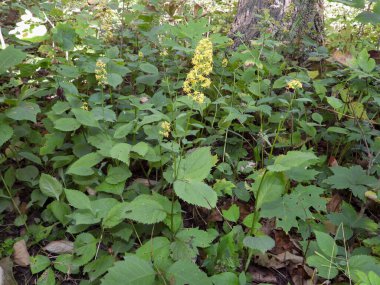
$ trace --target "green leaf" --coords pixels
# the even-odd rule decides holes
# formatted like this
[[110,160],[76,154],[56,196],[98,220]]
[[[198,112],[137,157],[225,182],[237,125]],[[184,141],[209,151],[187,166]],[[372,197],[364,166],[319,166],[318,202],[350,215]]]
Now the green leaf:
[[339,272],[337,267],[328,259],[325,257],[317,255],[313,255],[307,258],[307,264],[310,266],[317,268],[317,273],[320,277],[328,279],[332,279],[337,276]]
[[91,202],[87,195],[86,195],[82,192],[75,190],[65,189],[65,194],[69,204],[75,208],[80,209],[88,209],[92,211]]
[[102,281],[100,285],[114,285],[118,284],[129,285],[153,285],[154,283],[156,273],[153,269],[150,263],[134,255],[125,256],[123,261],[116,262],[114,266],[109,269],[108,272]]
[[132,174],[128,167],[126,166],[119,166],[117,167],[113,167],[109,168],[107,177],[106,178],[106,182],[110,184],[117,184],[121,182],[125,182],[126,180],[132,176]]
[[51,263],[49,258],[46,256],[40,255],[36,255],[38,256],[31,257],[31,262],[30,267],[31,265],[31,270],[32,274],[35,274],[40,272],[44,270],[48,267],[49,267]]
[[80,109],[76,108],[78,109],[73,109],[71,110],[74,114],[78,122],[83,125],[91,127],[99,127],[99,123],[97,121],[93,113],[82,109]]
[[151,224],[158,223],[162,221],[166,218],[166,213],[163,208],[161,204],[154,200],[152,196],[143,194],[135,198],[127,207],[127,211],[126,218],[131,219],[140,223],[147,224]]
[[110,151],[110,154],[112,158],[117,159],[129,165],[129,156],[132,146],[126,143],[119,143],[115,145],[114,145]]
[[164,268],[170,265],[172,261],[170,261],[170,241],[165,237],[159,236],[146,241],[141,247],[136,250],[136,255],[141,258],[148,261],[153,261],[155,266],[160,268]]
[[344,105],[344,104],[340,99],[333,97],[326,97],[326,99],[329,105],[333,107],[336,111],[337,110],[343,107]]
[[234,273],[230,272],[224,272],[219,274],[218,274],[210,277],[214,285],[239,285],[239,280],[237,276]]
[[375,25],[379,24],[380,22],[380,15],[369,11],[363,11],[357,15],[355,19],[360,22],[365,24],[369,23]]
[[76,256],[80,256],[75,259],[75,265],[77,265],[81,266],[86,264],[96,255],[97,247],[97,239],[96,239],[89,233],[82,233],[76,237],[74,244],[74,251]]
[[111,208],[106,217],[103,219],[102,224],[104,228],[110,228],[114,227],[119,224],[125,219],[126,219],[126,212],[129,210],[128,203],[124,202],[118,204]]
[[188,260],[179,260],[170,267],[167,272],[167,277],[170,281],[172,285],[200,285],[198,284],[207,285],[212,285],[211,281],[203,271],[199,269],[197,265],[192,262]]
[[257,200],[256,203],[257,209],[260,209],[264,204],[272,202],[276,200],[281,197],[285,190],[286,180],[285,176],[282,173],[270,172],[267,171],[266,174],[260,174],[255,180],[252,186],[253,191]]
[[76,37],[75,29],[68,23],[57,23],[56,26],[53,31],[53,40],[59,45],[66,51],[73,50],[74,48],[75,41]]
[[37,285],[54,285],[56,284],[55,280],[55,276],[54,271],[50,268],[49,268],[42,273],[37,282]]
[[320,196],[324,194],[324,189],[312,185],[310,186],[306,186],[298,185],[292,192],[272,202],[264,204],[262,208],[261,215],[263,217],[276,217],[276,226],[283,229],[287,234],[292,227],[298,228],[298,219],[305,221],[308,219],[313,219],[314,216],[310,209],[312,208],[319,212],[322,211],[326,211],[326,200]]
[[107,75],[107,83],[114,88],[115,88],[123,82],[123,78],[118,74],[114,73],[110,73],[108,74]]
[[0,123],[0,147],[6,142],[12,138],[14,132],[12,128],[8,125]]
[[217,162],[217,157],[211,155],[210,151],[210,147],[203,147],[199,148],[192,152],[183,159],[180,160],[177,179],[180,180],[188,180],[203,181],[209,174],[212,168]]
[[8,69],[20,63],[26,58],[27,54],[18,49],[17,49],[12,46],[9,46],[3,50],[0,50],[0,74],[1,74],[5,73]]
[[71,213],[71,209],[69,205],[65,203],[55,200],[50,204],[48,205],[48,209],[52,212],[55,218],[64,225],[68,224],[70,220],[65,216],[68,215]]
[[93,261],[85,265],[83,271],[84,273],[88,273],[89,277],[89,281],[92,282],[94,281],[102,275],[113,265],[114,261],[114,257],[109,255],[104,255]]
[[[355,255],[350,257],[348,262],[349,266],[350,272],[359,271],[364,272],[368,275],[371,271],[375,273],[380,276],[380,263],[379,259],[373,256],[365,255]],[[354,281],[358,281],[354,273],[353,278],[354,276]],[[375,284],[380,284],[378,283],[372,283]]]
[[358,65],[364,72],[369,73],[373,71],[376,66],[376,63],[374,59],[372,57],[371,59],[366,49],[363,49],[359,54],[356,60],[356,62]]
[[335,2],[344,4],[348,6],[356,8],[361,8],[359,9],[365,8],[365,0],[330,0],[331,2]]
[[140,69],[144,72],[152,74],[158,74],[158,70],[157,67],[149,63],[143,63],[141,64],[140,65]]
[[240,216],[240,211],[239,207],[235,204],[234,204],[227,210],[222,210],[223,217],[227,220],[233,222],[237,222]]
[[63,190],[63,188],[59,181],[55,178],[47,174],[43,173],[42,173],[39,180],[39,184],[41,192],[46,196],[55,198],[59,201],[59,197]]
[[25,102],[23,101],[18,104],[18,106],[11,108],[6,111],[6,116],[14,120],[28,120],[34,122],[32,123],[36,123],[36,118],[37,114],[41,112],[40,108],[37,104],[30,102]]
[[248,236],[244,238],[243,242],[244,246],[245,246],[253,250],[257,250],[264,254],[265,253],[269,250],[273,248],[275,246],[275,242],[271,237],[267,236],[260,236],[256,237]]
[[315,233],[317,244],[319,248],[325,256],[329,259],[333,259],[336,257],[338,250],[337,246],[334,239],[328,234],[323,232],[315,231]]
[[213,209],[216,205],[217,199],[217,195],[215,191],[211,187],[204,183],[199,181],[186,181],[176,180],[173,185],[175,193],[178,195],[179,198],[190,204],[203,207],[209,209]]
[[318,161],[318,158],[314,155],[315,154],[310,152],[294,151],[288,151],[285,155],[281,155],[277,157],[276,158],[273,165],[267,166],[268,170],[275,172],[287,171],[293,169],[293,168],[304,167],[314,164]]
[[379,183],[377,179],[372,176],[368,176],[364,170],[359,165],[355,165],[348,168],[340,166],[331,167],[330,169],[334,174],[323,181],[324,183],[331,184],[332,188],[339,189],[350,189],[355,196],[363,200],[365,199],[365,195],[364,195],[367,190],[367,186],[375,188]]
[[135,145],[133,146],[132,147],[131,151],[136,153],[143,157],[146,155],[149,149],[149,145],[147,143],[143,142],[140,142]]
[[60,130],[60,131],[69,132],[77,130],[81,125],[76,119],[72,118],[61,118],[55,121],[54,122],[54,128]]
[[100,162],[103,158],[104,157],[99,154],[95,152],[94,153],[90,153],[83,156],[76,161],[72,164],[71,164],[66,173],[68,174],[72,174],[82,176],[88,176],[94,174],[94,170],[91,168]]
[[121,125],[121,126],[117,128],[114,134],[114,138],[120,139],[118,138],[124,138],[133,130],[134,126],[134,122],[129,122],[129,123]]

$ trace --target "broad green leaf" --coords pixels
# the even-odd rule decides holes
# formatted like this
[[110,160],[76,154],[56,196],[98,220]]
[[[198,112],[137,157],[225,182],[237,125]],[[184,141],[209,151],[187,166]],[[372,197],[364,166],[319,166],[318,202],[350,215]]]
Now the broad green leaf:
[[379,14],[368,11],[364,11],[357,15],[355,19],[360,22],[365,24],[369,23],[375,25],[379,24],[380,22],[380,16]]
[[129,285],[153,285],[155,281],[155,276],[156,274],[152,267],[150,263],[134,255],[128,255],[130,256],[125,256],[123,261],[116,262],[113,267],[110,268],[105,276],[102,280],[101,285],[114,285],[118,284]]
[[133,146],[132,147],[131,151],[136,153],[143,157],[145,156],[149,149],[149,145],[147,143],[143,142],[140,142],[135,145]]
[[27,54],[18,49],[17,49],[12,46],[9,46],[3,50],[0,50],[0,74],[1,74],[5,73],[8,69],[20,63],[26,58]]
[[294,151],[289,151],[284,155],[280,155],[275,159],[274,164],[267,167],[270,171],[276,172],[287,171],[293,169],[293,168],[304,167],[314,164],[318,161],[318,158],[314,155],[315,154],[310,152]]
[[224,272],[219,274],[218,274],[210,277],[214,285],[239,285],[239,280],[237,276],[234,273],[230,272]]
[[75,255],[80,257],[76,257],[75,262],[76,265],[80,265],[81,266],[86,264],[91,260],[93,259],[96,254],[97,248],[97,239],[93,238],[95,237],[89,233],[82,233],[76,237],[74,244],[74,249]]
[[39,278],[37,282],[37,285],[54,285],[56,284],[55,280],[55,276],[54,271],[50,268],[49,268],[43,272]]
[[5,112],[6,116],[14,120],[28,120],[33,122],[36,123],[36,118],[37,114],[41,112],[40,108],[37,104],[30,102],[23,102],[25,101],[21,102],[15,107],[9,109]]
[[248,236],[244,238],[243,242],[244,246],[245,246],[253,250],[257,250],[264,254],[265,253],[269,250],[273,248],[275,246],[275,242],[271,237],[267,236],[258,236],[256,237]]
[[144,63],[140,64],[140,69],[143,71],[147,73],[154,74],[158,74],[158,70],[157,67],[149,63]]
[[54,122],[54,126],[56,130],[57,129],[61,131],[68,132],[74,131],[78,129],[81,125],[76,119],[72,118],[60,118]]
[[69,205],[60,201],[55,200],[50,204],[48,205],[48,209],[52,212],[55,218],[64,225],[68,224],[70,220],[70,219],[65,216],[68,215],[71,213],[71,209]]
[[285,176],[281,173],[267,171],[266,174],[260,174],[256,179],[252,186],[252,189],[255,195],[257,209],[260,209],[264,204],[272,202],[276,200],[281,197],[285,190],[286,180]]
[[204,183],[199,181],[186,181],[176,180],[173,185],[175,193],[178,195],[179,198],[190,204],[203,207],[209,209],[213,209],[216,205],[217,199],[217,195],[215,191],[211,187]]
[[57,179],[50,175],[43,173],[42,173],[40,177],[39,184],[41,192],[46,196],[55,198],[59,201],[59,197],[63,190],[63,188],[61,184]]
[[364,195],[367,190],[367,186],[374,188],[380,184],[377,179],[373,176],[367,175],[365,171],[359,165],[355,165],[348,168],[340,166],[331,167],[330,169],[334,174],[323,181],[324,183],[331,184],[332,188],[339,189],[350,189],[355,196],[363,200],[365,199]]
[[154,200],[153,196],[142,194],[135,198],[132,202],[128,204],[127,209],[126,218],[131,219],[140,223],[149,224],[158,223],[162,221],[166,218],[166,213],[163,208],[161,204]]
[[167,237],[159,236],[160,237],[155,237],[146,241],[143,245],[136,250],[136,255],[141,258],[148,261],[152,261],[156,267],[163,268],[170,265],[172,261],[170,257],[170,242]]
[[12,138],[14,132],[12,128],[8,125],[0,123],[0,147],[6,142]]
[[239,207],[235,204],[234,204],[227,210],[222,210],[223,217],[227,220],[233,222],[237,222],[240,216],[240,211]]
[[53,31],[53,40],[59,45],[66,51],[73,50],[74,48],[76,36],[75,29],[68,23],[57,23],[57,24]]
[[132,174],[128,167],[126,166],[119,166],[117,167],[110,167],[108,171],[108,174],[106,178],[106,182],[110,184],[117,184],[121,182],[125,182],[126,180],[132,176]]
[[110,151],[110,154],[112,158],[117,159],[129,165],[129,156],[132,146],[126,143],[119,143],[115,145],[114,145]]
[[364,72],[369,73],[373,71],[376,66],[376,63],[374,59],[370,57],[366,49],[363,49],[359,54],[356,60],[356,62],[358,65]]
[[207,285],[213,285],[210,279],[202,270],[198,268],[198,266],[191,261],[187,260],[179,260],[170,267],[167,272],[167,276],[168,280],[170,280],[172,285],[200,285],[198,284]]
[[312,185],[306,186],[298,185],[290,194],[286,194],[282,197],[272,202],[264,204],[262,208],[261,215],[263,217],[276,217],[276,226],[283,229],[287,234],[293,227],[298,228],[298,218],[304,221],[315,218],[312,211],[311,213],[311,208],[312,208],[319,212],[326,211],[326,205],[327,201],[320,196],[324,194],[324,189]]
[[122,125],[117,128],[114,134],[114,138],[120,139],[118,138],[124,138],[129,134],[130,134],[134,127],[134,122],[130,122],[126,124],[124,124]]
[[311,256],[307,258],[307,263],[308,265],[316,268],[318,276],[328,279],[332,279],[337,276],[339,272],[336,266],[330,260],[323,256],[315,255]]
[[322,252],[324,256],[326,256],[329,260],[335,258],[337,254],[338,250],[337,246],[334,239],[327,233],[322,232],[318,231],[315,231],[315,233],[317,244],[319,248]]
[[32,274],[35,274],[40,272],[46,269],[51,263],[50,259],[46,256],[41,255],[37,255],[35,256],[30,258],[31,263],[30,265]]
[[34,181],[37,177],[39,173],[39,172],[38,168],[32,165],[29,165],[23,168],[18,168],[15,173],[16,175],[17,180],[22,181],[33,183]]
[[326,99],[329,105],[333,107],[336,111],[337,110],[343,107],[344,105],[344,104],[339,98],[331,97],[326,97]]
[[68,189],[65,189],[65,194],[69,204],[75,208],[80,209],[87,209],[92,210],[91,203],[91,202],[87,195],[80,191]]
[[[355,255],[350,257],[348,261],[350,272],[359,271],[364,272],[368,274],[372,271],[374,273],[380,276],[380,263],[379,259],[373,256],[365,255]],[[355,281],[358,281],[355,275],[355,273],[353,276]],[[380,283],[374,283],[372,284],[367,284],[370,285],[376,285]],[[372,278],[375,279],[380,279],[380,278]]]
[[104,228],[110,228],[114,227],[119,224],[124,220],[126,219],[126,213],[129,209],[128,207],[128,203],[123,202],[125,203],[120,203],[111,208],[106,217],[103,219],[102,224]]
[[178,168],[178,174],[177,179],[182,180],[182,179],[189,180],[203,181],[209,174],[212,168],[217,162],[217,157],[211,155],[210,151],[210,147],[203,147],[199,148],[192,152],[183,159],[180,160]]
[[114,263],[114,257],[110,255],[104,255],[93,261],[89,263],[84,266],[83,271],[84,273],[88,273],[90,282],[93,282],[107,271]]
[[108,74],[107,75],[107,83],[114,88],[115,88],[123,82],[123,78],[118,74],[114,73],[110,73]]
[[83,125],[91,127],[99,127],[99,124],[96,119],[93,113],[92,112],[77,108],[78,109],[73,109],[71,110],[74,114],[78,122]]
[[99,163],[103,158],[104,157],[99,154],[95,152],[94,153],[90,153],[83,156],[76,161],[72,164],[71,164],[66,173],[68,174],[72,174],[82,176],[87,176],[91,175],[95,172],[92,168],[92,167]]

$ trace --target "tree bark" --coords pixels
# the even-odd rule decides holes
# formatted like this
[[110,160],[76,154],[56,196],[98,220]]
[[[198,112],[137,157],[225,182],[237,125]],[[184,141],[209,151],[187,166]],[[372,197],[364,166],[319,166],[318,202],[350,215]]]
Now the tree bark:
[[[302,45],[302,40],[310,39],[319,45],[323,44],[323,28],[324,24],[323,13],[323,0],[239,0],[237,13],[230,33],[231,38],[234,40],[236,46],[242,42],[247,42],[258,37],[261,32],[270,33],[278,40],[290,45]],[[271,17],[265,17],[265,14],[269,14]]]

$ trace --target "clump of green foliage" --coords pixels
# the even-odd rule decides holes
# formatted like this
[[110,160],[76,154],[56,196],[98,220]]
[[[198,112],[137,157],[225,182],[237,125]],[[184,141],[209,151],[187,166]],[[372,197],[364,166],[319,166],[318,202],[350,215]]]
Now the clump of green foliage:
[[[344,64],[331,60],[327,47],[314,48],[306,65],[300,66],[290,60],[283,45],[264,33],[249,46],[244,44],[233,50],[223,27],[218,26],[222,18],[221,12],[216,14],[214,23],[202,14],[202,6],[195,13],[175,15],[181,9],[153,1],[148,5],[138,4],[130,5],[122,1],[58,1],[53,5],[50,1],[27,6],[10,1],[7,9],[20,13],[21,19],[16,26],[3,31],[7,46],[0,51],[1,96],[0,131],[0,219],[13,226],[26,242],[31,254],[30,270],[37,284],[60,284],[66,279],[75,284],[191,284],[251,284],[254,278],[249,270],[256,265],[256,260],[274,256],[275,241],[273,231],[277,230],[292,237],[305,267],[317,269],[314,279],[339,280],[361,284],[378,284],[380,269],[379,213],[375,206],[379,203],[380,150],[379,112],[380,100],[380,69],[365,47],[353,48],[352,60]],[[9,237],[0,248],[1,257],[10,256],[13,242]],[[68,250],[56,251],[45,245],[63,241]],[[343,200],[335,210],[329,206],[334,196]],[[269,220],[274,224],[269,232],[264,226]]]

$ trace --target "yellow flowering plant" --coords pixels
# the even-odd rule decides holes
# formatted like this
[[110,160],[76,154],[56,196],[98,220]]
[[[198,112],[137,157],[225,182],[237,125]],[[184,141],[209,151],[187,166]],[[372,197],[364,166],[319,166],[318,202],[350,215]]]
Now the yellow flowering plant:
[[186,79],[183,85],[183,91],[194,101],[200,104],[204,103],[205,97],[204,93],[200,91],[203,88],[207,88],[211,86],[211,81],[208,77],[212,71],[213,67],[213,47],[212,43],[209,38],[205,38],[200,40],[196,48],[192,61],[193,67],[187,75]]

